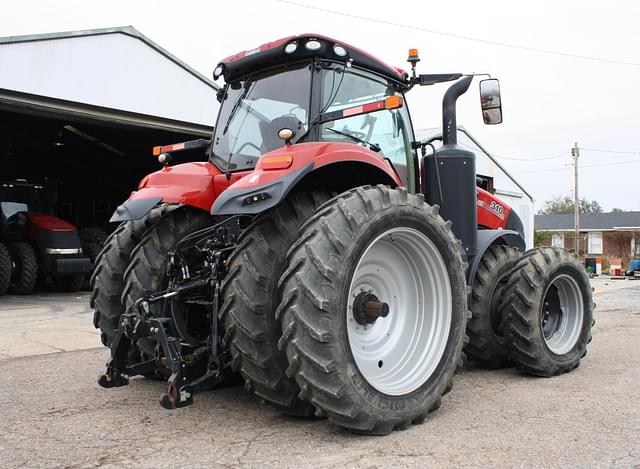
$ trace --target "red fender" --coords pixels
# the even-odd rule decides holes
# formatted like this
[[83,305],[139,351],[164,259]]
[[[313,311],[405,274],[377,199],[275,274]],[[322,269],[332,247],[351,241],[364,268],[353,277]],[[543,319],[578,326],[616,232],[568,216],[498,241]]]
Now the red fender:
[[[312,142],[293,145],[289,145],[264,154],[258,162],[254,171],[245,176],[229,187],[231,189],[248,189],[268,184],[300,170],[312,163],[314,170],[330,164],[342,162],[363,162],[374,166],[385,172],[398,186],[403,184],[387,162],[378,154],[364,147],[348,143],[330,142]],[[280,169],[268,169],[268,163],[265,168],[265,160],[269,162],[270,157],[291,156],[292,160],[291,167]]]
[[264,154],[259,160],[254,170],[238,180],[217,197],[210,213],[215,214],[258,213],[278,204],[301,179],[308,174],[323,167],[338,163],[352,162],[363,163],[376,168],[388,177],[398,187],[402,182],[389,163],[382,159],[380,154],[374,152],[367,148],[350,143],[328,142],[311,142],[293,145],[288,145]]

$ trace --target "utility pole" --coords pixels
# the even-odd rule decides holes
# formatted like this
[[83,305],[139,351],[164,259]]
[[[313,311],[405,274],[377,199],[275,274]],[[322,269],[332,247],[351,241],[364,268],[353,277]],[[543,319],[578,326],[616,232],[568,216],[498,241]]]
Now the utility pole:
[[578,166],[579,150],[578,143],[575,141],[574,146],[571,150],[571,154],[573,158],[574,170],[574,217],[575,239],[574,247],[575,249],[576,255],[579,255],[579,207],[578,182]]

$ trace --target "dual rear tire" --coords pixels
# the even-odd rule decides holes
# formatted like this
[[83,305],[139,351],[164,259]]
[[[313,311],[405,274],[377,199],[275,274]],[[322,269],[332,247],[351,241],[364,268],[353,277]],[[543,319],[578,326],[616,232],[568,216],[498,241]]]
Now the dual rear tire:
[[568,372],[578,367],[592,338],[593,310],[592,290],[584,268],[578,262],[574,255],[564,250],[550,247],[543,247],[529,250],[518,262],[508,280],[500,313],[505,320],[504,337],[510,360],[522,371],[532,375],[549,377]]

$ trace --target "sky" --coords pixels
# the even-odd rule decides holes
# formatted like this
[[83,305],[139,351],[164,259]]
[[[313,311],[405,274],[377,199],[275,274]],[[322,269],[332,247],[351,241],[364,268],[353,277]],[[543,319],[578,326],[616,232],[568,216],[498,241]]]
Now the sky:
[[[573,194],[573,172],[570,149],[576,141],[580,147],[579,196],[597,200],[607,211],[613,207],[640,211],[640,29],[637,24],[640,13],[640,2],[576,0],[523,2],[486,0],[428,1],[404,1],[402,10],[392,10],[393,2],[366,0],[341,1],[337,0],[246,0],[241,2],[124,0],[97,1],[83,0],[23,0],[3,3],[0,19],[0,36],[53,32],[130,25],[208,77],[219,59],[285,36],[309,32],[327,35],[361,48],[392,65],[409,68],[406,60],[408,48],[420,49],[419,73],[464,72],[488,73],[500,79],[505,123],[495,126],[483,125],[476,83],[458,102],[458,124],[464,125],[502,163],[535,198],[537,209],[553,196]],[[415,129],[441,126],[441,99],[447,85],[414,88],[407,97]],[[535,52],[529,49],[548,50],[556,53]]]

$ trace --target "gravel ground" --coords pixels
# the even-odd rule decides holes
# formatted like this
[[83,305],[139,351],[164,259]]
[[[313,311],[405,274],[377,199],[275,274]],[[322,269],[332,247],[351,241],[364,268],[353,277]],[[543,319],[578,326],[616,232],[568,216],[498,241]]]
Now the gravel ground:
[[[322,420],[290,419],[247,393],[240,387],[228,388],[197,395],[193,407],[167,412],[157,404],[165,384],[137,378],[127,387],[109,390],[99,389],[94,382],[108,357],[105,348],[86,348],[86,335],[93,334],[90,311],[81,305],[86,296],[46,297],[35,307],[23,304],[26,320],[21,324],[14,296],[0,299],[0,320],[22,333],[0,332],[0,467],[361,467],[365,468],[388,467],[640,467],[640,354],[636,353],[640,339],[640,282],[594,280],[597,306],[593,341],[580,369],[550,380],[519,375],[514,369],[491,371],[469,368],[459,374],[441,409],[423,424],[385,437],[354,436]],[[34,335],[51,351],[27,345]],[[50,338],[41,340],[46,328],[52,330]]]

